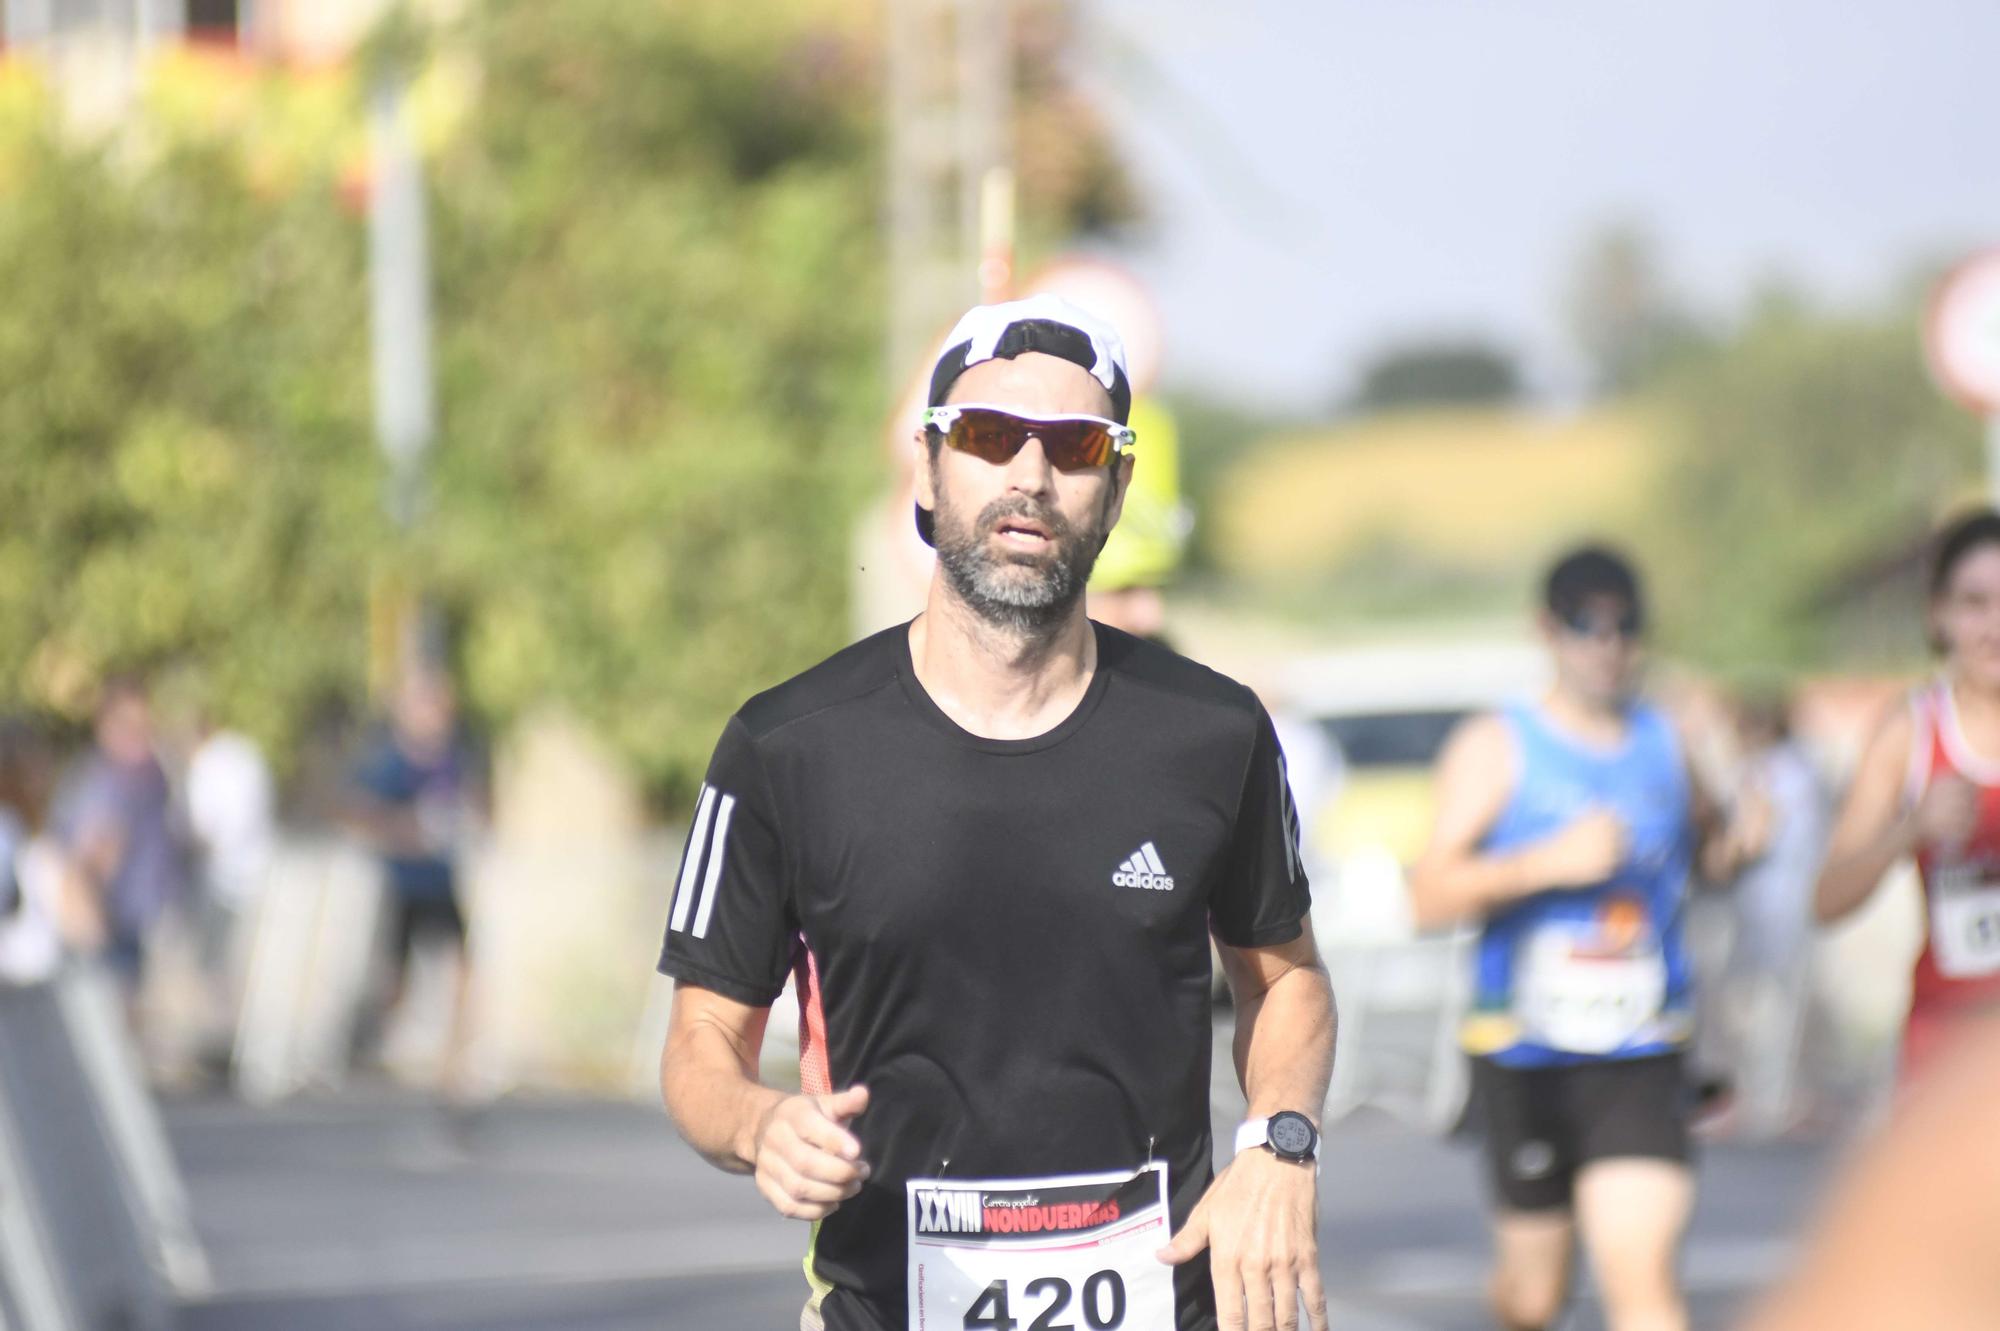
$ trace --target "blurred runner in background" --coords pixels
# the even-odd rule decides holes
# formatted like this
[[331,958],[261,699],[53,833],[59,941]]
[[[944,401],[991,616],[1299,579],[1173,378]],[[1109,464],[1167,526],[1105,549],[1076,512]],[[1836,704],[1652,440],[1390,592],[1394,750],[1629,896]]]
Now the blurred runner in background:
[[186,837],[175,812],[169,782],[155,753],[153,716],[146,688],[134,679],[113,679],[104,686],[97,714],[94,745],[66,780],[57,800],[53,822],[69,871],[68,933],[72,946],[103,959],[121,982],[135,1031],[139,1024],[138,1002],[151,935],[168,908],[183,899],[187,881]]
[[1693,1201],[1684,1049],[1693,1032],[1692,974],[1680,922],[1694,858],[1710,881],[1725,881],[1762,836],[1754,810],[1724,822],[1692,776],[1681,738],[1664,712],[1638,699],[1645,608],[1636,574],[1623,555],[1587,546],[1562,557],[1547,576],[1540,626],[1552,658],[1555,682],[1545,697],[1463,722],[1439,760],[1436,828],[1409,881],[1416,913],[1425,928],[1477,920],[1473,1008],[1464,1027],[1495,1207],[1496,1268],[1490,1294],[1501,1325],[1520,1331],[1551,1326],[1569,1298],[1573,1246],[1580,1232],[1614,1331],[1683,1331],[1687,1319],[1676,1276],[1677,1253]]
[[1790,733],[1790,696],[1777,689],[1748,693],[1736,707],[1737,730],[1744,757],[1739,786],[1759,793],[1770,805],[1771,829],[1767,848],[1739,876],[1730,895],[1736,923],[1718,1006],[1731,1077],[1737,1093],[1735,1121],[1746,1135],[1764,1139],[1784,1131],[1798,1116],[1798,1081],[1813,996],[1813,889],[1824,856],[1830,818],[1825,793],[1811,756]]
[[1938,676],[1884,713],[1867,741],[1837,821],[1816,892],[1816,912],[1823,923],[1842,919],[1868,900],[1894,862],[1914,855],[1924,891],[1929,929],[1916,966],[1903,1052],[1904,1082],[1920,1074],[1959,1023],[2000,1006],[2000,513],[1980,508],[1947,526],[1936,545],[1929,584],[1928,622],[1931,646],[1944,662]]
[[276,838],[273,781],[261,749],[250,736],[222,727],[211,710],[202,710],[199,739],[188,759],[185,779],[188,822],[199,857],[201,891],[199,937],[202,969],[209,991],[209,1056],[231,1048],[249,925],[271,861]]
[[399,1016],[407,994],[414,953],[421,948],[438,949],[451,966],[449,1029],[440,1089],[454,1099],[465,1092],[465,1057],[470,1037],[471,970],[460,890],[460,855],[468,817],[478,809],[481,788],[475,756],[459,727],[455,694],[449,680],[436,669],[418,668],[405,675],[394,696],[389,722],[374,739],[353,777],[349,811],[352,824],[381,858],[390,895],[390,972],[385,1021]]
[[1123,512],[1099,556],[1090,579],[1087,600],[1088,617],[1141,638],[1168,645],[1164,591],[1178,573],[1193,522],[1192,514],[1180,495],[1177,429],[1170,411],[1150,398],[1136,397],[1131,410],[1131,426],[1146,445],[1145,466],[1134,470]]
[[0,720],[0,984],[30,984],[50,978],[61,963],[61,939],[56,927],[55,896],[47,889],[52,880],[59,885],[62,876],[46,872],[51,856],[45,841],[37,841],[47,794],[47,752],[40,738],[26,723]]

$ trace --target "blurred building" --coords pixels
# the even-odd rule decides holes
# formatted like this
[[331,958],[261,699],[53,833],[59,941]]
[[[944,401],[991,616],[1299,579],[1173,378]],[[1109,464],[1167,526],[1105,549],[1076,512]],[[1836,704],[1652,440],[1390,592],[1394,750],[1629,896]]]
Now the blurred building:
[[0,0],[0,56],[29,59],[44,69],[60,91],[71,116],[85,127],[114,124],[128,112],[140,88],[140,72],[148,58],[167,47],[190,45],[303,68],[338,65],[350,58],[376,22],[399,2],[432,22],[450,18],[463,10],[467,0]]

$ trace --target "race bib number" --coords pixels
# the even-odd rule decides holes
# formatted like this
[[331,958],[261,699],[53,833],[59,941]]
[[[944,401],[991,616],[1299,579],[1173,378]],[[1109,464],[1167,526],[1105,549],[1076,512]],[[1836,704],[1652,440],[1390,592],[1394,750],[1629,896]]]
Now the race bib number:
[[1582,1054],[1609,1054],[1622,1048],[1657,1018],[1663,1009],[1667,987],[1666,960],[1656,945],[1617,954],[1592,946],[1589,932],[1546,927],[1530,936],[1519,955],[1514,1009],[1527,1041],[1563,1051]]
[[1168,1331],[1176,1324],[1172,1270],[1154,1256],[1172,1235],[1165,1166],[1157,1161],[1137,1171],[1006,1180],[912,1179],[907,1184],[908,1300],[910,1331]]
[[1950,979],[1974,979],[2000,973],[2000,887],[1988,886],[1976,889],[1940,894],[1931,901],[1932,948],[1940,973]]

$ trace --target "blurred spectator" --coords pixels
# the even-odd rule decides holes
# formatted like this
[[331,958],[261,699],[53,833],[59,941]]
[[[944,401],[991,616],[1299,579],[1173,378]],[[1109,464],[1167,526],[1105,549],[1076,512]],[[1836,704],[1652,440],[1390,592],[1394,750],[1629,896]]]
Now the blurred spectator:
[[33,732],[19,722],[0,723],[0,983],[27,984],[50,977],[60,960],[60,943],[48,893],[39,890],[31,843],[41,812],[45,790],[39,759],[42,755]]
[[36,949],[36,941],[27,935],[40,932],[40,950],[45,956],[50,950],[52,931],[21,881],[34,805],[22,742],[25,736],[12,726],[0,730],[0,981],[15,983],[41,977],[34,972],[44,968],[25,962],[24,949]]
[[463,1059],[469,1035],[470,970],[458,864],[468,816],[477,809],[480,792],[473,753],[460,728],[452,685],[440,672],[420,669],[405,677],[394,698],[389,722],[372,741],[355,774],[350,805],[351,822],[380,857],[390,892],[391,932],[390,979],[384,1018],[399,1016],[406,995],[413,956],[418,948],[434,948],[448,955],[452,970],[451,1009],[442,1087],[450,1094],[462,1089]]
[[200,739],[189,757],[185,779],[188,821],[200,859],[200,946],[202,967],[209,991],[211,1025],[221,1034],[233,1026],[246,925],[265,880],[275,842],[273,783],[268,765],[256,742],[244,734],[220,727],[213,715],[203,712]]
[[1134,448],[1143,451],[1135,464],[1120,518],[1094,563],[1088,590],[1087,613],[1091,619],[1166,646],[1166,615],[1163,591],[1178,576],[1194,518],[1179,493],[1177,434],[1173,418],[1162,404],[1147,396],[1137,396],[1131,408],[1131,424],[1140,442]]
[[1738,877],[1731,900],[1736,912],[1734,938],[1722,985],[1722,1017],[1742,1128],[1754,1137],[1781,1132],[1793,1118],[1799,1068],[1812,996],[1813,888],[1824,854],[1829,822],[1826,796],[1811,757],[1790,733],[1788,696],[1767,692],[1747,697],[1737,709],[1737,730],[1744,758],[1741,787],[1755,792],[1770,806],[1771,826],[1767,848]]
[[135,680],[119,679],[105,684],[96,719],[94,745],[68,777],[56,801],[52,827],[67,859],[71,889],[68,915],[71,944],[102,959],[122,982],[129,1004],[135,1004],[144,975],[147,947],[164,912],[183,897],[187,876],[184,836],[175,816],[169,782],[155,754],[153,716],[145,687]]

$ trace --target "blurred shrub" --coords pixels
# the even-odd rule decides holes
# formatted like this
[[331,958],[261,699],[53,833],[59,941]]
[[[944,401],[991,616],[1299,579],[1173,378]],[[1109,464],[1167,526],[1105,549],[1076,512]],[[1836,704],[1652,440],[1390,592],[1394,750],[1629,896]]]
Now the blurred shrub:
[[[1931,385],[1923,365],[1915,300],[1887,313],[1831,315],[1786,296],[1773,294],[1736,333],[1684,357],[1656,387],[1671,460],[1650,529],[1675,648],[1721,667],[1839,665],[1832,631],[1853,586],[1869,566],[1918,551],[1944,507],[1975,489],[1980,469],[1977,424]],[[1920,655],[1921,642],[1909,635],[1906,655]]]
[[[107,670],[198,671],[226,717],[263,737],[284,762],[321,703],[359,701],[365,687],[371,584],[420,586],[451,625],[469,702],[499,724],[541,699],[561,699],[597,725],[668,801],[693,789],[724,718],[745,696],[835,649],[846,637],[848,522],[874,477],[883,389],[879,12],[839,0],[484,0],[443,33],[393,23],[372,53],[422,61],[411,104],[429,162],[440,422],[422,521],[406,535],[383,518],[384,468],[372,439],[365,229],[364,65],[292,74],[213,54],[176,53],[154,70],[138,112],[105,140],[79,141],[22,61],[0,62],[0,504],[0,677],[11,701],[79,716]],[[1086,116],[1064,124],[1023,121],[1028,234],[1052,236],[1117,218],[1128,205],[1100,128]],[[1042,0],[1020,35],[1027,45],[1066,41],[1061,0]],[[1056,97],[1063,77],[1041,70],[1036,87]]]
[[443,440],[434,460],[431,515],[418,535],[417,564],[459,625],[463,670],[474,701],[501,717],[548,696],[575,706],[670,796],[693,787],[725,717],[746,696],[835,648],[845,635],[847,522],[876,456],[868,446],[881,405],[883,274],[877,234],[879,89],[864,37],[803,3],[747,6],[710,0],[661,5],[615,0],[491,0],[463,31],[483,85],[480,109],[434,169]]
[[0,670],[10,702],[80,715],[105,670],[200,659],[232,717],[285,749],[318,697],[359,689],[368,560],[382,539],[368,409],[362,233],[339,206],[335,173],[325,168],[278,192],[261,190],[244,156],[197,126],[162,120],[155,133],[91,145],[65,138],[46,98],[15,94],[0,100],[0,383]]
[[1351,422],[1254,452],[1223,479],[1211,517],[1213,545],[1223,569],[1253,584],[1319,583],[1364,566],[1375,579],[1396,551],[1442,574],[1455,569],[1496,589],[1513,586],[1557,539],[1633,520],[1643,507],[1660,455],[1642,417],[1628,410],[1602,410],[1563,419],[1515,410],[1404,411]]
[[1504,404],[1520,396],[1519,371],[1511,355],[1502,349],[1474,342],[1406,346],[1381,354],[1364,368],[1350,411],[1367,412],[1422,406]]

